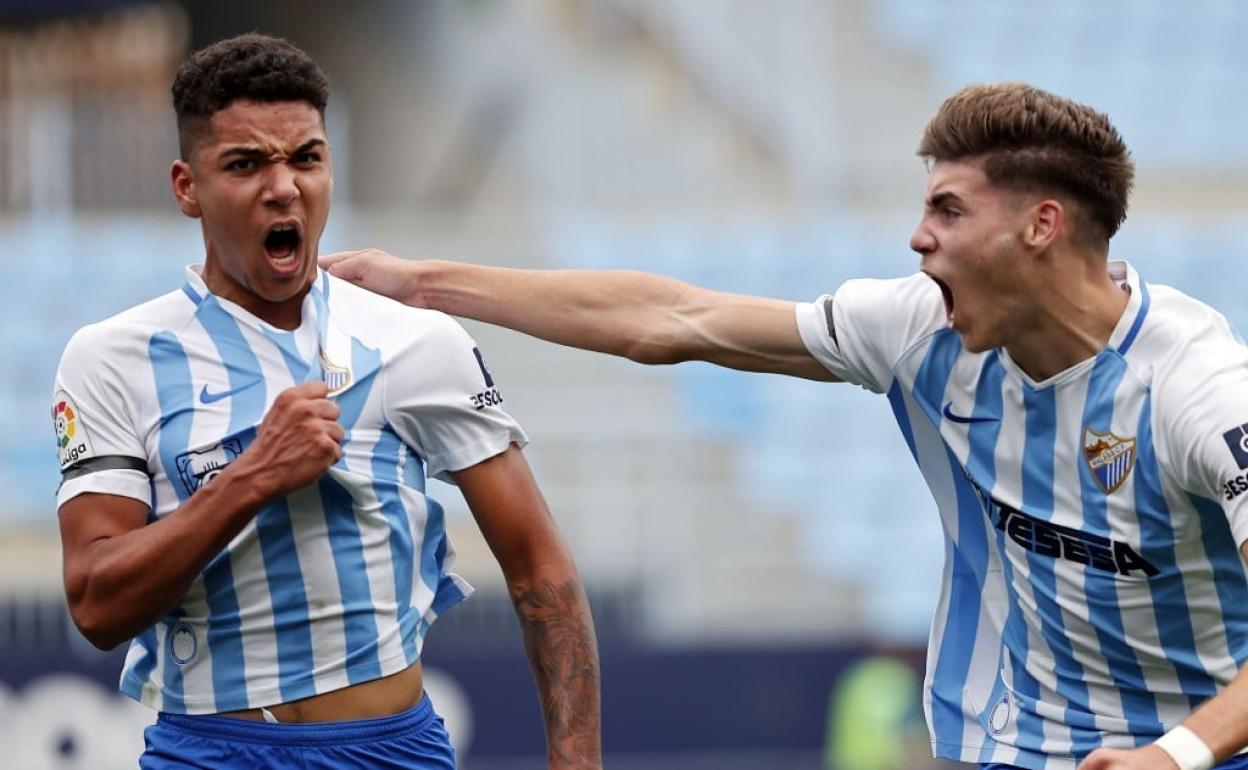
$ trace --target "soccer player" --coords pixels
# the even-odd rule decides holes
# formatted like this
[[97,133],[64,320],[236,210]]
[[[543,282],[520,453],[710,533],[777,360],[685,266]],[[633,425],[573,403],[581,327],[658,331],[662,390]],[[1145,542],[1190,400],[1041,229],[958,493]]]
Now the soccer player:
[[1248,740],[1248,593],[1243,558],[1248,552],[1248,353],[1221,314],[1169,287],[1146,284],[1128,263],[1108,260],[1109,242],[1125,218],[1134,169],[1126,147],[1105,114],[1022,83],[968,87],[946,100],[926,127],[918,152],[930,165],[923,214],[910,240],[922,272],[899,280],[850,280],[832,294],[801,304],[714,292],[648,274],[618,271],[520,271],[441,262],[408,262],[367,250],[326,259],[332,273],[405,302],[510,327],[556,342],[658,364],[701,359],[732,368],[854,383],[886,396],[941,513],[948,555],[930,640],[924,704],[936,755],[993,768],[1145,770],[1248,768],[1238,753]]
[[426,475],[457,483],[502,569],[519,616],[543,711],[550,768],[600,768],[598,656],[586,599],[578,576],[520,450],[526,436],[501,407],[502,397],[471,338],[444,314],[401,306],[317,270],[317,246],[329,211],[333,174],[325,128],[326,78],[307,54],[283,40],[252,34],[217,43],[196,53],[181,66],[172,87],[182,155],[172,167],[172,191],[183,214],[201,220],[206,263],[188,269],[183,287],[77,332],[68,345],[58,372],[53,410],[63,478],[58,494],[66,589],[73,620],[89,640],[105,650],[130,639],[120,686],[123,693],[161,712],[139,764],[144,768],[454,768],[454,755],[441,721],[423,694],[420,654],[430,624],[472,591],[450,568],[453,555],[440,506],[425,496]]

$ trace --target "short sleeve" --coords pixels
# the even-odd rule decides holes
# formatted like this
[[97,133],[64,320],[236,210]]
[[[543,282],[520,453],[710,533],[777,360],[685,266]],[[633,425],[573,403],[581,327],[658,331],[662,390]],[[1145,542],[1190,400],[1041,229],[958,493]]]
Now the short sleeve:
[[528,440],[519,424],[504,410],[502,392],[486,365],[483,355],[471,336],[455,321],[440,313],[420,311],[419,318],[424,330],[412,343],[403,347],[386,366],[386,415],[402,439],[420,453],[425,462],[427,475],[453,483],[450,472],[470,467],[502,453],[513,443],[523,447]]
[[1236,345],[1201,346],[1185,351],[1185,361],[1197,356],[1214,366],[1202,366],[1198,371],[1175,371],[1169,379],[1182,381],[1182,386],[1165,387],[1157,405],[1159,429],[1162,433],[1164,454],[1169,460],[1168,469],[1185,491],[1219,502],[1225,512],[1237,547],[1248,541],[1248,398],[1248,350]]
[[51,416],[62,480],[57,492],[57,507],[74,497],[87,492],[127,496],[151,506],[151,490],[144,443],[139,437],[134,418],[136,396],[126,384],[134,378],[126,373],[129,363],[119,360],[119,353],[110,354],[103,331],[97,327],[87,327],[75,334],[64,351],[56,377],[51,405]]
[[857,279],[846,282],[832,295],[825,295],[813,302],[797,304],[797,323],[804,343],[812,355],[840,380],[856,384],[877,393],[884,393],[891,383],[893,369],[903,353],[924,336],[945,325],[944,303],[937,285],[923,274],[900,279]]

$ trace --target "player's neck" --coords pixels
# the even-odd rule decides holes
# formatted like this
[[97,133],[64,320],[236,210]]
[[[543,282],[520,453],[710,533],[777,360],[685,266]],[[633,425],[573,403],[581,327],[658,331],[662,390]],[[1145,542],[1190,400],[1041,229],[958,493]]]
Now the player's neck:
[[232,300],[237,304],[259,319],[278,329],[289,331],[294,331],[302,325],[303,298],[311,287],[307,287],[294,297],[278,302],[270,302],[250,293],[244,294],[242,298]]
[[213,270],[206,266],[203,275],[207,287],[215,296],[233,303],[260,320],[278,329],[292,331],[300,327],[302,323],[303,299],[311,287],[310,283],[295,295],[280,301],[269,301],[231,279],[220,271]]
[[1030,311],[1011,342],[1005,346],[1012,360],[1033,380],[1041,382],[1097,355],[1108,342],[1120,320],[1129,300],[1129,295],[1109,275],[1103,262],[1093,261],[1087,268],[1076,271],[1053,270],[1054,280],[1038,282],[1031,292]]

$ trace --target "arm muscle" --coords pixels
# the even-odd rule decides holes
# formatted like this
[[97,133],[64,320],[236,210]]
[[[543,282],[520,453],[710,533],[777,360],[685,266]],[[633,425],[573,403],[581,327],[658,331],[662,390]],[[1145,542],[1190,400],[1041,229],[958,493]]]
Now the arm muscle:
[[601,767],[598,653],[588,603],[572,560],[556,529],[521,451],[513,445],[505,453],[453,474],[489,545],[499,561],[522,627],[525,647],[538,689],[546,728],[549,763],[552,768],[596,768]]

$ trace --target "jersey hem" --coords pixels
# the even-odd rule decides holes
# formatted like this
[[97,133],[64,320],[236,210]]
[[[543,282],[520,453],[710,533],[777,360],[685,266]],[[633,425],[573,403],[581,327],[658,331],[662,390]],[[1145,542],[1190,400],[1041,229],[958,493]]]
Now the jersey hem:
[[[139,680],[128,670],[123,673],[118,689],[124,696],[161,713],[174,713],[194,715],[219,714],[216,694],[204,696],[182,696],[184,710],[175,712],[165,709],[163,689],[147,686],[148,682]],[[424,634],[419,632],[416,636],[415,655],[409,660],[408,644],[400,644],[398,652],[376,661],[377,675],[352,682],[350,674],[356,670],[373,668],[373,661],[366,661],[337,669],[333,672],[347,674],[341,685],[322,691],[315,691],[316,674],[286,685],[286,687],[297,687],[312,681],[315,696],[395,674],[420,661]],[[451,573],[444,573],[443,582],[449,577],[454,581],[446,590],[447,602],[439,605],[434,618],[428,619],[426,615],[418,616],[422,620],[428,620],[427,629],[435,619],[466,599],[474,592],[472,586]],[[251,693],[244,692],[246,700],[243,704],[225,711],[265,707],[284,703],[281,683],[275,686]],[[398,661],[403,665],[393,665]]]
[[1003,744],[999,744],[986,758],[980,754],[986,748],[981,745],[969,745],[931,741],[934,757],[981,766],[993,763],[1001,763],[1029,770],[1076,770],[1078,764],[1074,758],[1047,756]]
[[[149,688],[127,671],[123,677],[120,692],[143,705],[161,713],[183,713],[191,715],[207,715],[221,713],[217,709],[216,696],[183,696],[181,700],[186,707],[184,711],[172,712],[163,708],[163,694],[153,688]],[[371,668],[374,664],[370,661],[341,669],[347,676],[341,686],[313,693],[318,695],[392,675],[420,661],[420,654],[409,663],[406,650],[400,649],[398,653],[379,660],[376,665],[379,674],[356,682],[349,681],[352,669]],[[260,708],[284,703],[281,684],[255,692],[238,709]],[[139,691],[139,696],[127,689],[127,685]],[[143,692],[152,692],[151,698],[141,697]],[[304,683],[306,679],[286,686],[297,686]],[[390,668],[397,661],[404,665]],[[309,677],[314,682],[316,677]]]

